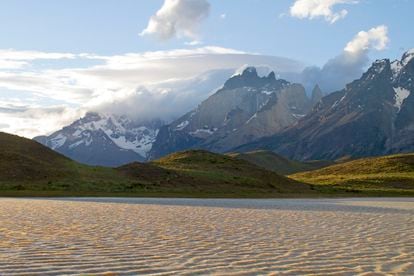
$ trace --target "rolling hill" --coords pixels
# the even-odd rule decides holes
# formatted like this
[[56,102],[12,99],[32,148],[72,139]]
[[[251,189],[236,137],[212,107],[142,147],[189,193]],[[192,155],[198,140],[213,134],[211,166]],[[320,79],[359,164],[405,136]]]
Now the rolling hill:
[[273,171],[279,174],[283,175],[287,175],[300,172],[309,171],[332,165],[334,163],[331,161],[315,161],[301,162],[287,159],[273,152],[264,150],[259,150],[255,151],[241,153],[229,153],[228,155],[236,158],[245,160],[254,164],[267,170]]
[[401,154],[378,157],[364,158],[335,165],[312,171],[290,175],[291,178],[300,181],[304,181],[311,184],[325,186],[329,186],[344,189],[349,189],[361,191],[373,190],[380,191],[389,191],[400,192],[414,195],[414,153],[409,154]]
[[172,154],[151,163],[159,167],[169,170],[193,179],[192,183],[199,189],[208,189],[218,191],[230,191],[235,188],[240,191],[248,192],[247,188],[253,191],[267,191],[272,194],[275,190],[281,193],[309,193],[311,191],[309,186],[295,181],[267,170],[261,168],[247,161],[223,155],[201,150],[192,150]]
[[221,197],[277,197],[291,195],[299,195],[313,193],[310,186],[265,170],[245,161],[204,151],[191,151],[176,153],[151,163],[133,163],[117,168],[94,167],[80,164],[67,158],[32,140],[0,132],[0,195],[48,196],[63,195],[111,195],[134,196],[180,196]]

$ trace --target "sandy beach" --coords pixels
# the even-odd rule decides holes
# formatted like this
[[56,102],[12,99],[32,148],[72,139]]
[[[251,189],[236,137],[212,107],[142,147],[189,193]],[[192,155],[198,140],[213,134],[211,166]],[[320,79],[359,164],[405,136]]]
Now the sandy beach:
[[0,199],[0,275],[70,275],[89,274],[140,275],[144,274],[161,275],[320,275],[414,275],[414,199],[309,199],[281,200],[123,199],[5,199]]

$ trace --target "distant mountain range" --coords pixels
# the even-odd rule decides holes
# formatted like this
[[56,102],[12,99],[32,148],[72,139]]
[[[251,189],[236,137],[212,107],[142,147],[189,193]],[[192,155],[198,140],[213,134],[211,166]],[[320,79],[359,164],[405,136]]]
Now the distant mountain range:
[[414,151],[414,49],[404,54],[401,60],[393,61],[386,59],[376,61],[360,78],[347,85],[345,89],[324,96],[317,85],[308,98],[303,85],[276,78],[273,72],[260,77],[254,67],[247,67],[241,72],[234,75],[224,83],[223,87],[203,101],[194,109],[181,117],[166,125],[159,119],[147,122],[136,122],[127,117],[108,114],[89,113],[83,118],[49,136],[36,137],[35,140],[73,159],[86,164],[109,166],[116,166],[135,161],[143,161],[155,159],[179,151],[190,149],[203,149],[220,153],[237,151],[241,152],[266,149],[296,160],[334,160],[345,157],[362,157]]
[[236,151],[247,151],[255,149],[267,149],[297,160],[326,159],[332,160],[346,156],[355,157],[373,156],[414,151],[414,49],[404,54],[401,60],[391,62],[387,59],[376,61],[361,78],[347,85],[345,89],[330,94],[322,99],[310,113],[295,124],[277,134],[237,148]]
[[113,166],[117,166],[135,161],[145,161],[148,153],[151,149],[152,145],[156,138],[158,131],[162,124],[160,120],[136,123],[125,116],[107,115],[89,112],[84,117],[76,121],[70,125],[48,136],[44,136],[34,137],[35,140],[68,157],[79,162],[92,165]]
[[241,145],[274,134],[291,125],[310,111],[312,107],[322,97],[320,89],[316,88],[312,97],[313,101],[307,97],[304,87],[299,84],[293,84],[281,79],[277,79],[272,71],[268,76],[259,77],[254,67],[248,67],[241,73],[230,78],[223,87],[193,110],[166,126],[162,127],[148,157],[152,159],[177,151],[193,148],[205,149],[215,152],[224,152]]

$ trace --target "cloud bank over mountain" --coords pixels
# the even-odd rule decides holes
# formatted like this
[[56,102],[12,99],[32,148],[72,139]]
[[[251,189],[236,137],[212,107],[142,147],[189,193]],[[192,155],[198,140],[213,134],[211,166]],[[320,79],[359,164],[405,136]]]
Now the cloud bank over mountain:
[[321,67],[317,67],[313,66],[305,68],[301,75],[297,81],[301,82],[309,91],[317,83],[325,93],[341,89],[348,83],[355,79],[359,78],[370,61],[369,55],[370,51],[375,50],[379,51],[385,49],[389,41],[388,34],[388,27],[381,25],[368,30],[359,32],[345,47],[342,53],[326,62],[326,64]]
[[[299,72],[305,67],[300,62],[285,58],[267,56],[214,46],[206,46],[201,48],[146,52],[107,56],[85,53],[75,54],[6,50],[0,51],[0,59],[12,63],[0,71],[0,109],[0,119],[9,126],[3,130],[31,137],[40,134],[50,133],[63,125],[61,119],[51,120],[41,128],[36,126],[35,117],[26,116],[29,109],[39,112],[44,108],[48,115],[53,113],[48,109],[61,108],[72,119],[76,119],[87,110],[103,110],[105,106],[110,111],[134,110],[130,114],[139,119],[144,118],[148,119],[156,114],[165,120],[170,120],[191,109],[213,92],[238,68],[246,64],[267,66],[278,72]],[[60,62],[58,67],[49,65],[58,60]],[[8,112],[3,112],[2,107],[7,108]],[[66,118],[65,116],[55,113],[61,118]],[[16,67],[14,63],[23,63]]]
[[[190,49],[181,49],[106,56],[87,53],[54,53],[31,51],[0,50],[0,89],[6,92],[0,95],[0,118],[3,123],[2,130],[20,134],[29,137],[52,132],[71,121],[78,118],[90,110],[111,113],[126,114],[137,120],[163,119],[167,123],[195,107],[221,86],[237,69],[250,65],[265,68],[266,73],[271,70],[275,71],[276,75],[285,79],[302,83],[310,91],[316,83],[327,93],[340,89],[347,83],[359,77],[370,61],[369,56],[370,51],[384,49],[389,42],[387,26],[382,25],[366,31],[361,31],[346,45],[341,53],[327,62],[321,68],[313,66],[306,67],[300,62],[285,58],[263,55],[214,46],[208,46]],[[59,68],[47,67],[54,60],[62,63]],[[71,61],[70,65],[64,65],[66,61]],[[81,65],[73,67],[73,62]],[[39,125],[39,117],[44,118]]]

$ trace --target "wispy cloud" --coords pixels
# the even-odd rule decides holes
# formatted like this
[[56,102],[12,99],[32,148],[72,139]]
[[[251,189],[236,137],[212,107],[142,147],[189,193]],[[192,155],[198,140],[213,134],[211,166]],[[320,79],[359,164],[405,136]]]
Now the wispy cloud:
[[210,3],[206,0],[165,0],[163,5],[150,19],[147,27],[140,34],[141,36],[148,35],[153,35],[162,40],[167,40],[176,37],[187,37],[193,39],[197,39],[197,34],[198,28],[202,21],[208,17],[210,10]]
[[[39,67],[28,58],[22,59],[26,51],[22,51],[22,57],[16,52],[12,53],[28,64],[27,67],[16,69],[6,69],[0,70],[0,91],[6,91],[11,96],[4,97],[5,93],[0,93],[0,105],[6,105],[5,99],[16,98],[15,102],[6,104],[23,107],[28,110],[36,110],[37,114],[42,110],[56,105],[66,107],[63,112],[67,112],[68,116],[55,112],[47,112],[49,117],[60,116],[64,118],[74,118],[72,114],[79,115],[81,111],[94,109],[123,112],[127,110],[134,110],[131,114],[138,119],[158,116],[163,119],[168,120],[180,115],[194,107],[214,90],[224,83],[225,79],[230,76],[235,69],[245,64],[256,65],[267,65],[281,72],[299,72],[303,69],[303,65],[296,61],[284,58],[272,57],[225,48],[212,46],[206,46],[197,48],[137,53],[129,53],[120,55],[104,56],[93,54],[79,54],[61,55],[62,58],[75,58],[79,60],[83,67],[73,67],[72,63],[66,66],[62,65],[57,69],[47,67],[48,62]],[[27,118],[33,114],[27,111],[16,113],[12,115],[4,109],[0,109],[0,121],[11,126],[8,130],[23,135],[31,136],[45,133],[52,129],[59,129],[64,120],[50,118],[46,127],[32,127],[36,123]]]
[[80,116],[84,115],[85,111],[80,108],[72,108],[64,106],[41,107],[29,106],[22,104],[10,104],[0,103],[0,120],[1,122],[0,127],[1,131],[5,131],[11,133],[13,133],[27,137],[33,137],[40,134],[48,134],[55,130],[57,126],[61,126],[69,124],[74,120],[80,118]]
[[345,17],[348,13],[347,9],[334,10],[334,7],[341,4],[354,4],[359,2],[355,0],[296,0],[290,8],[290,12],[291,16],[296,17],[302,19],[311,19],[323,17],[327,21],[330,23],[334,23],[339,20]]
[[12,49],[0,49],[0,69],[19,69],[29,65],[30,61],[39,60],[50,60],[69,59],[73,59],[78,56],[70,53],[51,53],[36,51],[20,51]]
[[183,44],[190,46],[198,46],[203,44],[203,42],[199,40],[195,40],[187,42],[186,42]]

